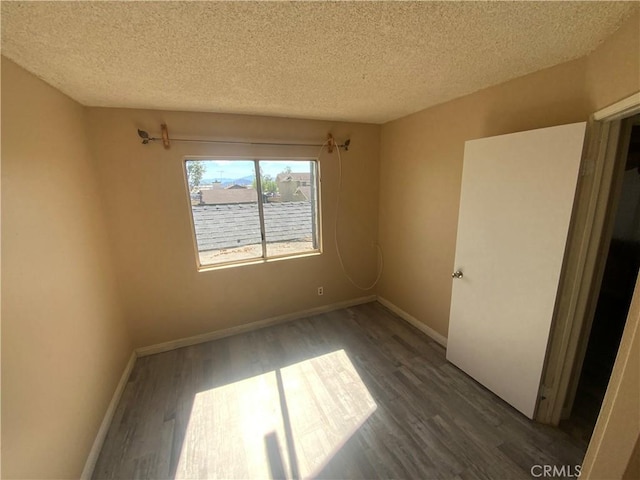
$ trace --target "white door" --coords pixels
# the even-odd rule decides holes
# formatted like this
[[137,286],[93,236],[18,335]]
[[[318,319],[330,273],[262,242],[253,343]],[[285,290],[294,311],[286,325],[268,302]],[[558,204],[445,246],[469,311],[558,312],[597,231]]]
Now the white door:
[[463,273],[459,279],[454,277],[447,348],[447,359],[530,418],[534,415],[562,265],[577,182],[586,123],[577,123],[561,126],[469,141],[465,145],[461,198],[454,269]]

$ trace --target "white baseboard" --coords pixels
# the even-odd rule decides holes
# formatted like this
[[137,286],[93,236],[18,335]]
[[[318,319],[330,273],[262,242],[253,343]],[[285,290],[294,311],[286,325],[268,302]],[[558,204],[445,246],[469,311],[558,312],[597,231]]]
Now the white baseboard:
[[177,348],[193,345],[210,341],[267,327],[273,325],[331,311],[371,302],[377,299],[376,295],[371,295],[305,310],[269,318],[246,324],[171,341],[139,348],[135,350],[136,356],[141,357],[173,350]]
[[107,434],[117,407],[136,360],[136,355],[133,351],[124,370],[110,402],[89,454],[80,478],[83,480],[87,480],[91,478],[100,452]]
[[378,296],[377,301],[386,307],[408,323],[412,325],[421,331],[441,345],[446,348],[447,344],[447,337],[445,337],[426,325],[411,315],[404,311],[388,300],[382,297]]

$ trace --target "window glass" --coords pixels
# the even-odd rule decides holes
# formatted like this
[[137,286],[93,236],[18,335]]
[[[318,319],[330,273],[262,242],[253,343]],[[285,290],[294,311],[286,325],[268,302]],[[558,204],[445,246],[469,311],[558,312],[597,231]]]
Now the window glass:
[[255,166],[253,161],[236,161],[188,160],[186,164],[188,185],[190,191],[191,207],[200,264],[207,265],[245,260],[262,257],[261,229],[256,187]]
[[[308,252],[318,249],[317,240],[315,162],[309,161],[261,161],[260,165],[263,172],[263,186],[262,184],[267,256],[268,257]],[[266,171],[277,172],[275,176],[264,173]]]
[[199,261],[202,266],[239,262],[254,259],[286,256],[319,251],[318,212],[318,185],[317,162],[306,160],[187,160],[185,164]]

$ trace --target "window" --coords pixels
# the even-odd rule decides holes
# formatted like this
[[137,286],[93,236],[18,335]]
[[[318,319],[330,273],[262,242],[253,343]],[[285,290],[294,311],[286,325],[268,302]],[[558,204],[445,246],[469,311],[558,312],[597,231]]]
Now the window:
[[278,257],[284,257],[320,251],[318,185],[318,166],[316,160],[254,160],[188,159],[184,163],[191,204],[191,210],[199,264],[202,267]]

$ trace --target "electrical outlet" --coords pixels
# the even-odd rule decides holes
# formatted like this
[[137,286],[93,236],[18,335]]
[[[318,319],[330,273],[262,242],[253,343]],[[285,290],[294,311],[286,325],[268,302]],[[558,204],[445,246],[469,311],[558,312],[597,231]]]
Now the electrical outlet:
[[323,294],[323,288],[321,285],[320,288],[319,286],[317,290],[318,292],[318,296],[322,296]]

